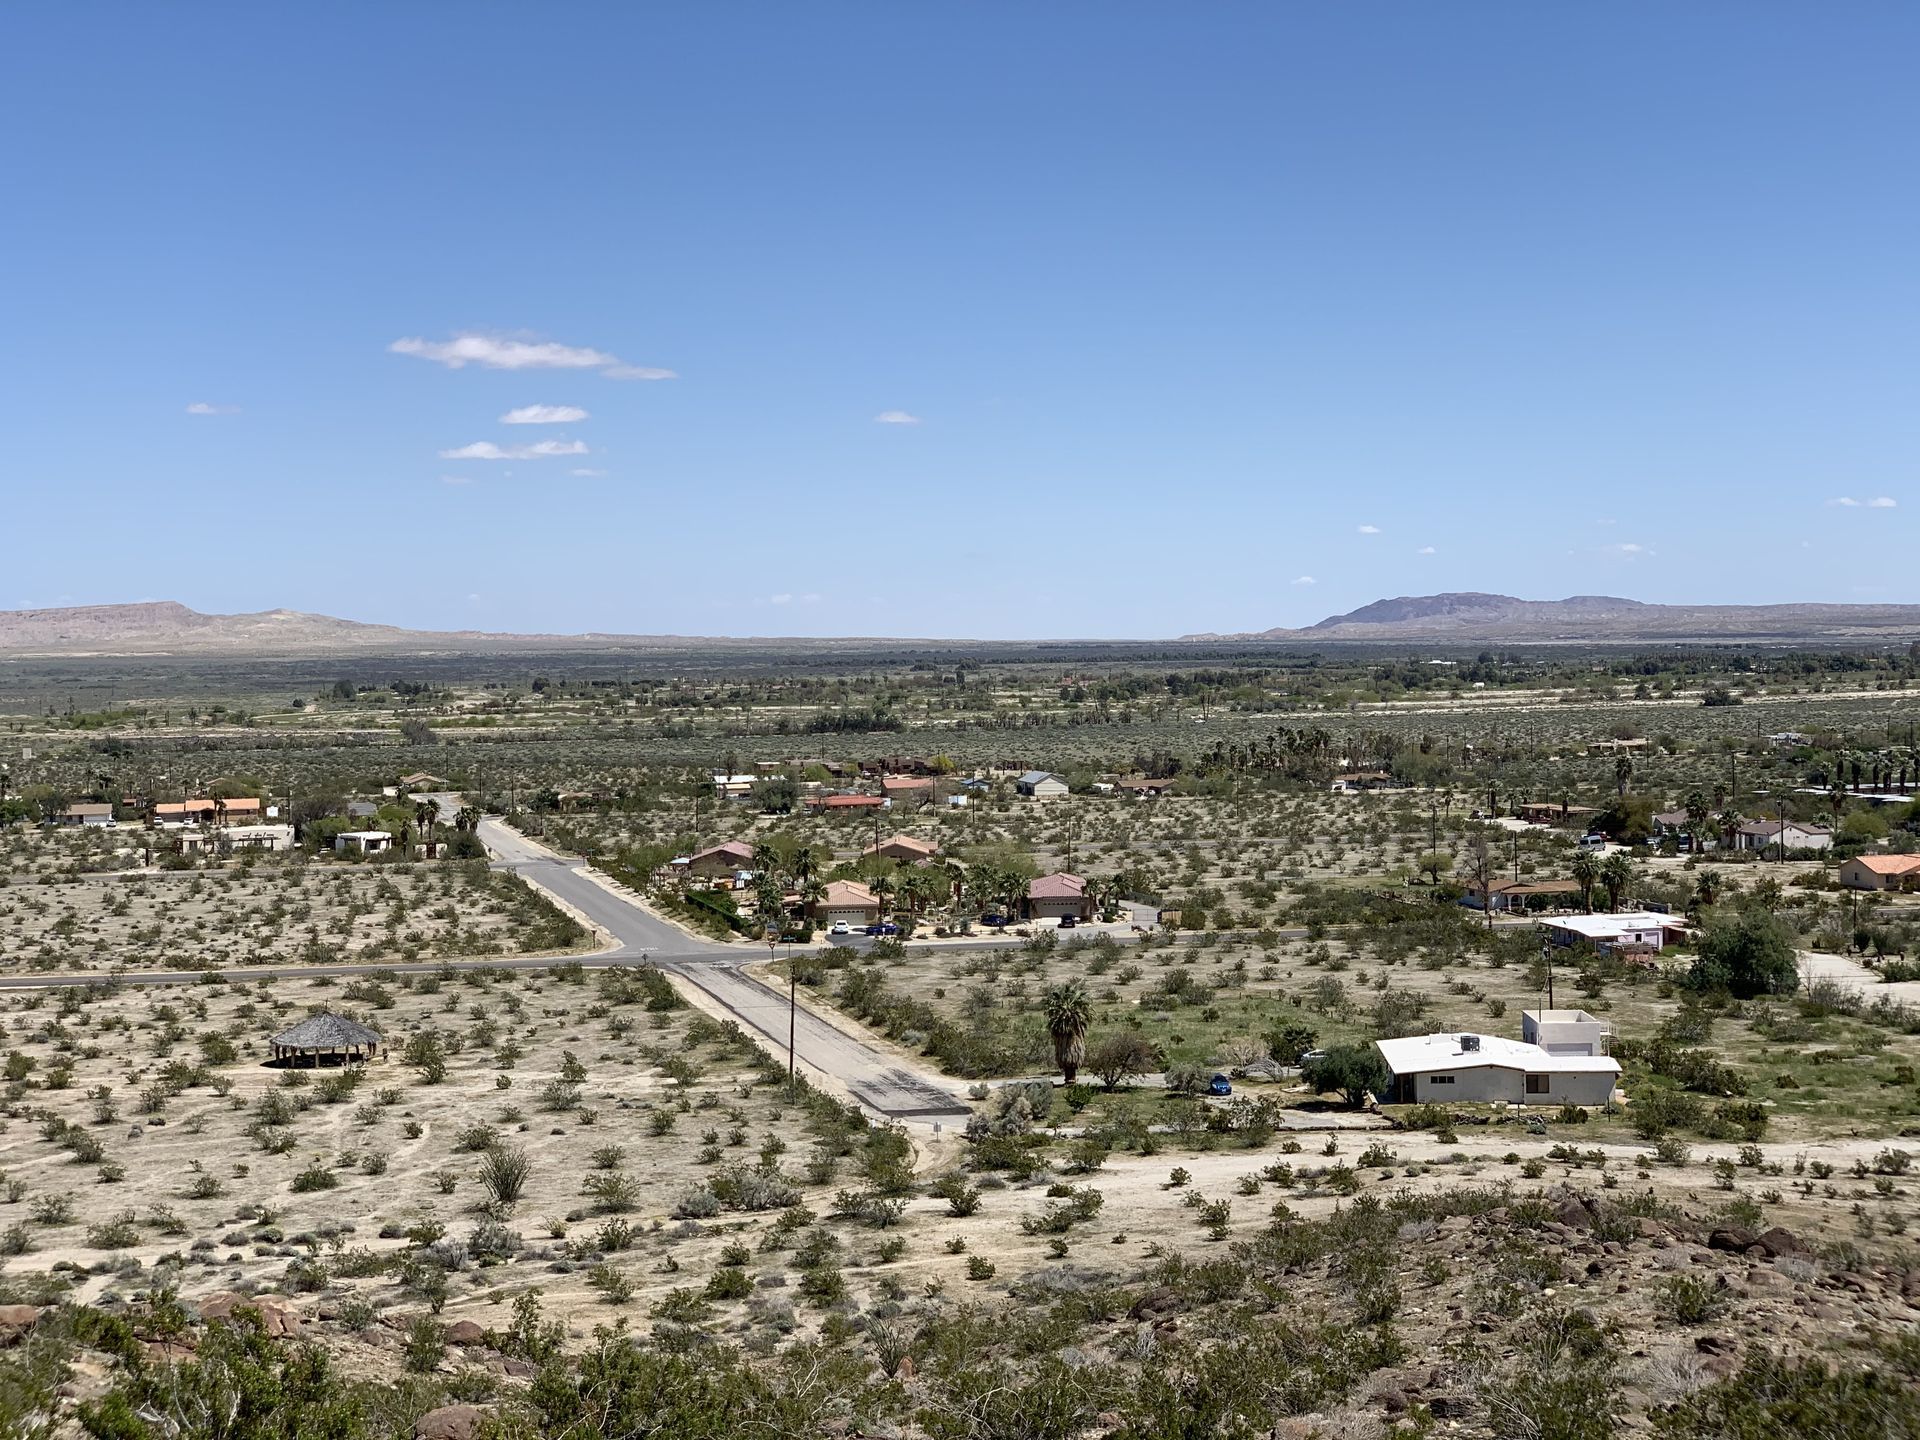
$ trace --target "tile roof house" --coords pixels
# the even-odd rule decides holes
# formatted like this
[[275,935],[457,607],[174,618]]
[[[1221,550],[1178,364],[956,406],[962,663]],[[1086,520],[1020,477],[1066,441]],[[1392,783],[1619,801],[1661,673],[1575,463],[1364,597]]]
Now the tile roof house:
[[1470,887],[1460,902],[1468,907],[1485,910],[1490,907],[1495,913],[1508,912],[1518,913],[1531,909],[1549,909],[1568,904],[1581,893],[1578,883],[1570,879],[1528,881],[1503,879],[1493,881],[1488,887],[1488,894],[1484,896],[1477,889]]
[[1850,858],[1839,867],[1838,878],[1841,885],[1855,890],[1882,891],[1899,889],[1908,884],[1920,884],[1920,855],[1864,855]]
[[690,875],[709,878],[730,877],[737,871],[751,867],[754,856],[753,846],[745,842],[736,840],[722,843],[697,852],[688,858],[685,868]]
[[874,845],[869,845],[862,852],[867,855],[875,855],[908,864],[922,864],[941,853],[937,844],[904,834],[896,834]]
[[82,802],[70,805],[59,815],[59,822],[64,825],[75,826],[104,826],[113,822],[113,807],[110,803]]
[[211,824],[223,816],[226,822],[258,819],[263,811],[260,799],[236,797],[220,802],[206,798],[195,798],[181,802],[159,803],[152,808],[158,822]]
[[880,909],[876,895],[865,886],[853,881],[839,880],[828,882],[813,909],[815,918],[827,925],[842,922],[852,925],[867,925],[878,921]]
[[1028,886],[1025,908],[1028,916],[1035,919],[1060,918],[1070,915],[1083,920],[1092,918],[1092,905],[1084,878],[1068,873],[1061,872],[1035,878]]
[[882,808],[889,803],[884,797],[868,795],[828,795],[809,797],[805,803],[809,808],[825,811],[849,811]]

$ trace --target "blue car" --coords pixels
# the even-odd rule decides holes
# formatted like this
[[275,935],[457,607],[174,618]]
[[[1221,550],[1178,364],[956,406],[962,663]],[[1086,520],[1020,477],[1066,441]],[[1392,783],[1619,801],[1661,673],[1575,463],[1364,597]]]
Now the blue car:
[[996,913],[990,913],[981,916],[981,923],[991,927],[1004,927],[1008,922],[1008,916]]
[[899,926],[893,922],[882,922],[866,927],[866,934],[870,936],[895,936],[899,934]]
[[1216,1073],[1212,1078],[1209,1085],[1209,1093],[1214,1096],[1228,1096],[1232,1094],[1232,1088],[1228,1077],[1221,1073]]

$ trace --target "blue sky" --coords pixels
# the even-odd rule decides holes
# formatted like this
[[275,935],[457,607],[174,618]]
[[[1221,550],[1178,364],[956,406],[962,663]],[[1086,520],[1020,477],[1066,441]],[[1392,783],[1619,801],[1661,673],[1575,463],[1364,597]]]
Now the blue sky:
[[[1664,601],[1919,600],[1920,190],[1913,182],[1920,13],[1913,5],[1063,4],[15,6],[4,13],[0,242],[1,606],[175,598],[206,611],[300,608],[419,627],[736,634],[1151,636],[1305,623],[1385,595],[1477,588],[1540,597],[1596,591]],[[525,406],[586,411],[585,418],[504,423]]]

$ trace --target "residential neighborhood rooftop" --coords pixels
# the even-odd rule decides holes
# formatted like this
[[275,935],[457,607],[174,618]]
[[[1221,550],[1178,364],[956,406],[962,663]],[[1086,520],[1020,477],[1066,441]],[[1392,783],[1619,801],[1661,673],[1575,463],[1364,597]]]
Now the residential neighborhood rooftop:
[[1607,1056],[1552,1054],[1543,1048],[1504,1037],[1479,1034],[1444,1033],[1378,1040],[1376,1046],[1396,1076],[1485,1066],[1532,1071],[1619,1073],[1620,1062]]

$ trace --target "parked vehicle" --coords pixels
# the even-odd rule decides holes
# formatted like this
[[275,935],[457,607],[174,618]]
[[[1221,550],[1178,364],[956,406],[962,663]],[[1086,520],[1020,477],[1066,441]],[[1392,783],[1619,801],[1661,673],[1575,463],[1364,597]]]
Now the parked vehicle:
[[851,928],[847,922],[843,921],[833,922],[827,933],[832,936],[845,936],[851,934]]
[[866,927],[865,933],[870,936],[882,937],[889,936],[897,936],[900,932],[899,926],[893,922],[881,922]]
[[1589,833],[1582,836],[1577,843],[1579,849],[1586,850],[1603,850],[1608,843],[1606,835],[1594,833]]
[[998,913],[988,913],[981,916],[981,923],[991,927],[1003,927],[1010,922],[1006,915]]
[[1214,1096],[1228,1096],[1232,1094],[1232,1086],[1227,1076],[1223,1073],[1215,1073],[1211,1079],[1209,1086],[1209,1093]]
[[1067,915],[1060,918],[1058,924],[1058,928],[1076,928],[1079,922],[1077,917],[1072,915]]

